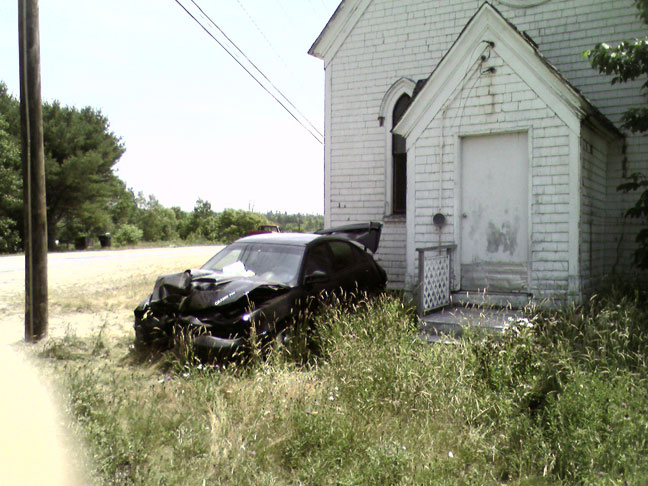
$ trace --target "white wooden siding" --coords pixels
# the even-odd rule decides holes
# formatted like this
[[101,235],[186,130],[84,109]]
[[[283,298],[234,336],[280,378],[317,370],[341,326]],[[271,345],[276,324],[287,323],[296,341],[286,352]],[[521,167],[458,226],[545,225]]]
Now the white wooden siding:
[[[468,78],[464,86],[457,87],[441,118],[436,118],[416,144],[417,194],[416,214],[417,224],[415,243],[417,247],[428,246],[436,233],[430,214],[440,211],[448,217],[449,223],[443,230],[443,243],[459,243],[455,224],[460,222],[460,214],[456,213],[460,189],[458,151],[459,136],[524,131],[529,133],[530,167],[530,291],[538,298],[564,298],[568,288],[569,268],[569,130],[510,67],[499,58],[491,58],[488,65],[496,68],[496,74],[479,75],[480,70],[475,70],[474,79]],[[439,207],[439,177],[443,172],[441,202]],[[456,264],[454,271],[457,282],[459,269]],[[446,141],[441,150],[441,132]],[[409,262],[410,269],[414,268],[415,262]],[[490,92],[495,95],[476,95]]]
[[[328,64],[327,122],[329,147],[326,164],[329,187],[326,218],[331,224],[384,219],[384,131],[377,119],[380,103],[386,91],[398,78],[423,79],[430,74],[482,2],[475,0],[373,0]],[[581,54],[601,40],[612,44],[628,37],[644,35],[646,29],[638,20],[631,0],[551,0],[534,8],[512,8],[494,1],[493,5],[520,30],[528,34],[551,63],[607,116],[617,124],[624,109],[644,103],[637,83],[610,85],[608,78],[592,70]],[[506,123],[519,126],[523,121],[532,128],[532,214],[533,285],[539,297],[568,289],[568,202],[569,173],[564,162],[568,149],[565,128],[554,124],[522,81],[510,78],[511,87],[494,98],[507,115]],[[419,162],[415,168],[417,178],[422,176],[416,187],[416,244],[428,244],[431,237],[438,241],[436,230],[428,224],[438,207],[438,181],[443,167],[442,208],[444,213],[452,217],[454,206],[454,141],[445,142],[443,155],[434,150],[440,143],[431,136],[417,147]],[[391,281],[399,284],[405,280],[401,269],[406,266],[403,244],[405,224],[387,224],[378,257],[387,268]],[[628,268],[636,227],[629,223],[622,227],[619,223],[606,227],[608,251],[623,251],[616,269]],[[616,220],[637,196],[618,194],[614,189],[621,180],[621,165],[618,157],[608,161],[608,216]],[[648,144],[641,143],[641,137],[630,137],[628,144],[628,172],[646,168],[644,160],[648,160]],[[464,107],[463,119],[481,130],[490,129],[480,123],[485,104]],[[441,236],[444,241],[451,239],[454,230],[451,217]],[[476,85],[472,94],[480,98],[488,88]],[[407,265],[411,273],[414,262],[408,260]]]

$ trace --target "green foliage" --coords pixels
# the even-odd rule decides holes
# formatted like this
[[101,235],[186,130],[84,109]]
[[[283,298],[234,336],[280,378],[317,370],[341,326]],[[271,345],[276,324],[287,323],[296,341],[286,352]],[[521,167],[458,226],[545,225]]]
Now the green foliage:
[[22,220],[22,186],[20,152],[17,144],[8,132],[9,126],[0,111],[0,253],[13,252],[18,251],[20,247],[20,234],[18,226],[18,221]]
[[147,241],[166,241],[174,239],[178,236],[178,223],[176,219],[176,214],[172,209],[164,208],[154,196],[149,196],[149,200],[143,209],[140,205],[141,214],[139,220],[139,225],[143,232],[143,239]]
[[110,214],[108,210],[109,204],[116,196],[115,176],[112,169],[125,150],[119,138],[110,132],[108,120],[98,111],[88,107],[79,110],[72,107],[62,107],[57,101],[43,106],[44,141],[46,157],[46,180],[49,240],[54,240],[61,226],[72,226],[76,224],[85,228],[89,233],[109,231]]
[[511,478],[515,471],[532,467],[551,472],[556,479],[572,484],[608,484],[616,478],[641,477],[647,470],[640,451],[648,420],[639,414],[621,416],[618,412],[625,407],[637,407],[637,412],[648,397],[646,362],[648,355],[648,310],[644,295],[633,292],[626,295],[616,294],[603,298],[595,297],[585,306],[574,306],[551,312],[534,313],[530,311],[529,318],[520,320],[512,332],[498,339],[492,337],[471,343],[472,361],[472,386],[484,403],[483,411],[471,417],[471,426],[491,428],[498,436],[497,447],[502,455],[497,474],[503,479]]
[[8,217],[0,216],[0,253],[11,253],[18,252],[21,247],[21,239],[15,221]]
[[113,197],[108,205],[113,227],[118,227],[123,224],[136,224],[139,216],[139,209],[137,205],[136,199],[132,189],[126,187],[123,181],[117,179],[112,183],[114,184]]
[[257,213],[242,210],[226,209],[219,213],[214,212],[209,201],[198,199],[193,211],[188,215],[177,208],[173,208],[180,238],[192,241],[217,241],[229,243],[257,229],[261,225],[271,223],[266,217]]
[[[589,58],[592,67],[603,74],[612,75],[612,84],[622,83],[648,77],[648,35],[641,38],[623,41],[619,45],[612,47],[605,43],[599,43],[591,50],[585,51],[585,56]],[[618,190],[625,192],[641,190],[639,197],[635,204],[626,212],[625,216],[642,220],[644,224],[648,223],[648,180],[644,174],[634,173],[629,176],[628,181],[618,186]],[[622,120],[622,127],[627,129],[634,133],[645,133],[648,129],[648,107],[642,106],[630,108],[623,113]],[[635,263],[639,268],[648,269],[648,227],[644,226],[639,232],[636,238],[638,245],[635,255]],[[648,0],[634,0],[634,4],[642,21],[648,25]],[[644,93],[648,87],[648,79],[642,83],[642,89]]]
[[275,212],[268,212],[264,215],[270,222],[278,225],[283,232],[313,232],[319,229],[323,228],[323,215],[304,214],[300,213],[294,214]]
[[117,246],[121,246],[129,244],[134,244],[142,240],[143,236],[143,231],[135,225],[129,224],[124,224],[117,230],[113,237],[113,241]]
[[[43,132],[45,156],[48,239],[51,248],[60,235],[68,240],[84,234],[103,233],[110,231],[112,223],[111,209],[123,196],[125,189],[113,172],[113,167],[124,152],[124,147],[120,139],[109,130],[108,120],[98,111],[88,107],[81,109],[61,106],[57,101],[43,104]],[[0,114],[8,124],[0,129],[3,147],[2,153],[7,153],[5,145],[9,143],[16,147],[20,146],[20,121],[18,100],[9,95],[4,84],[0,82]],[[14,183],[8,192],[3,192],[0,205],[13,204],[14,199],[23,200]],[[20,165],[13,164],[6,165],[4,159],[1,180],[6,181],[5,170],[9,169],[11,177],[21,179]],[[14,222],[8,225],[23,228],[22,210],[5,217]]]
[[226,209],[217,216],[217,233],[220,240],[224,242],[229,243],[247,234],[252,231],[257,230],[260,225],[270,223],[264,216],[257,213],[242,210],[230,209]]
[[[624,192],[642,190],[642,191],[634,206],[628,209],[625,214],[627,217],[648,220],[648,179],[645,175],[638,173],[634,173],[629,176],[627,181],[618,186],[618,189]],[[644,227],[638,233],[636,237],[636,242],[640,245],[635,252],[635,263],[639,268],[648,269],[648,227]],[[648,122],[648,115],[646,119]]]
[[211,208],[211,203],[202,199],[198,199],[193,211],[180,230],[180,237],[183,239],[199,239],[211,241],[217,241],[218,237],[217,230],[217,215]]

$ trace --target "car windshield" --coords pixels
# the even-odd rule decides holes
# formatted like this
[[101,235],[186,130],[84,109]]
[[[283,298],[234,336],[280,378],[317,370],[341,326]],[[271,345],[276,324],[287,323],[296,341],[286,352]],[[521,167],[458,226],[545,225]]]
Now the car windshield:
[[202,268],[232,276],[245,276],[292,286],[296,284],[305,247],[262,243],[235,243],[228,246],[212,257]]

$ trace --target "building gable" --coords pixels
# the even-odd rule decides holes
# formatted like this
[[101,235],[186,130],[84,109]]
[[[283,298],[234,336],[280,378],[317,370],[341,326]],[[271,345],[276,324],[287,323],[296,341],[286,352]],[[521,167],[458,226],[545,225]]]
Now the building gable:
[[[641,102],[638,86],[612,85],[592,69],[581,53],[600,41],[614,42],[644,33],[630,0],[479,0],[344,0],[308,53],[324,60],[326,77],[325,216],[328,225],[381,219],[384,225],[378,258],[388,273],[391,288],[418,289],[417,251],[438,245],[451,247],[452,289],[461,290],[464,276],[467,287],[478,287],[480,272],[464,272],[460,265],[471,264],[470,253],[462,260],[468,237],[462,233],[478,216],[470,197],[497,201],[481,191],[480,169],[521,189],[527,200],[498,204],[484,223],[499,230],[498,239],[477,238],[486,245],[511,241],[507,225],[493,217],[513,208],[526,208],[526,230],[520,225],[515,242],[527,234],[527,259],[515,257],[516,268],[496,274],[526,282],[528,295],[565,301],[595,288],[597,280],[612,268],[626,268],[634,230],[621,216],[631,198],[614,190],[630,170],[645,170],[645,144],[631,133],[626,140],[606,116],[618,123],[624,110]],[[393,193],[394,134],[406,137],[406,213],[394,213],[390,198]],[[399,124],[393,125],[395,103],[406,94],[413,100]],[[491,163],[474,168],[481,153],[495,155]],[[500,167],[505,160],[517,160],[520,166]],[[488,262],[487,284],[496,262]],[[527,167],[522,175],[511,169]],[[496,188],[496,196],[510,192]]]
[[590,114],[602,117],[582,95],[565,80],[543,57],[533,43],[504,18],[492,5],[486,1],[470,20],[457,39],[429,77],[425,85],[394,130],[408,139],[408,146],[412,146],[442,108],[457,86],[461,84],[467,75],[483,63],[484,48],[488,46],[509,65],[574,133],[578,133],[581,119]]
[[309,54],[325,61],[325,65],[331,61],[344,41],[353,29],[371,2],[373,0],[343,0],[340,4],[323,30],[308,51]]

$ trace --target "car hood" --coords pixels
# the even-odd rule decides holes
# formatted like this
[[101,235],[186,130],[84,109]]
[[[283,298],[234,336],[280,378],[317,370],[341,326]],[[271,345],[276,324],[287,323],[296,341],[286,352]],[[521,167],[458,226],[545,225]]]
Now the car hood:
[[382,223],[378,222],[370,222],[368,223],[352,224],[319,230],[315,232],[316,234],[327,235],[334,235],[343,237],[356,242],[362,245],[373,253],[377,251],[381,237]]
[[176,303],[180,311],[189,313],[213,307],[225,307],[238,302],[245,297],[246,305],[252,305],[281,294],[290,289],[290,287],[256,278],[240,276],[226,276],[220,273],[201,269],[191,269],[184,272],[162,276],[157,279],[152,293],[149,300],[149,304],[154,305],[158,303],[172,304]]

